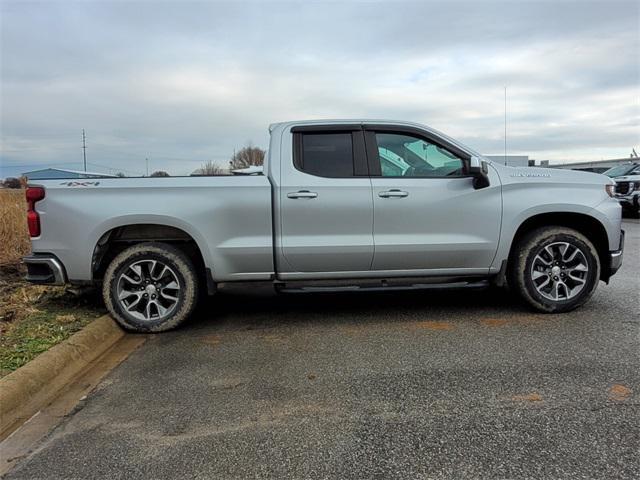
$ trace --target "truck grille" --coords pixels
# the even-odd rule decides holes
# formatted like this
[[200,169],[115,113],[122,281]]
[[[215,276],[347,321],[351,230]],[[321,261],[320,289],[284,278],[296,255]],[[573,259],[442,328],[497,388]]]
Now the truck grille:
[[619,194],[626,194],[629,192],[630,186],[630,182],[617,182],[615,188],[615,192]]

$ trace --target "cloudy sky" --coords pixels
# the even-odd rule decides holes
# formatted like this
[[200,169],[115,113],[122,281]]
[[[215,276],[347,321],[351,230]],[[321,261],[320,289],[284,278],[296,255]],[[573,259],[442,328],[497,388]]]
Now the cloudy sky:
[[401,2],[224,2],[90,1],[38,2],[1,0],[0,177],[47,166],[78,168],[82,167],[81,130],[86,129],[89,170],[143,174],[148,156],[151,170],[165,169],[173,174],[187,174],[209,159],[225,165],[233,150],[249,142],[267,148],[269,123],[291,119],[372,117],[410,120],[427,124],[457,138],[485,154],[503,153],[504,85],[508,87],[508,152],[538,159],[585,160],[628,156],[633,146],[640,151],[640,2],[632,1]]

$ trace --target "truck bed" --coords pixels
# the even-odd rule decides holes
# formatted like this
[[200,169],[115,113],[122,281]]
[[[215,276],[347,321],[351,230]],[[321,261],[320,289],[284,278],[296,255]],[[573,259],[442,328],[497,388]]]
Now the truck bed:
[[37,204],[42,226],[42,236],[32,239],[33,251],[53,253],[64,263],[68,280],[79,282],[92,280],[92,261],[95,245],[108,233],[122,226],[155,223],[180,229],[196,241],[206,265],[215,265],[215,276],[217,281],[270,279],[273,273],[273,266],[271,186],[267,177],[260,175],[244,176],[124,178],[106,178],[79,180],[40,180],[31,184],[45,186],[47,196]]

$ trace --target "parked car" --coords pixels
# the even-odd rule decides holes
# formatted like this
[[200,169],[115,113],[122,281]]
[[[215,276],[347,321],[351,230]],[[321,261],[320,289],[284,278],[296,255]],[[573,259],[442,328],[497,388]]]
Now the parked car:
[[67,181],[41,181],[27,188],[28,220],[34,254],[25,258],[29,280],[40,284],[100,284],[109,313],[127,330],[157,332],[175,328],[191,315],[201,290],[213,295],[220,283],[267,281],[281,292],[297,292],[464,287],[508,284],[530,307],[543,312],[567,312],[587,302],[601,279],[606,282],[621,266],[624,238],[621,228],[621,208],[614,197],[614,181],[603,175],[558,169],[514,168],[494,163],[459,142],[424,125],[402,122],[353,120],[289,122],[270,125],[271,141],[262,174],[218,177],[114,178]]
[[631,162],[620,165],[617,165],[608,169],[603,172],[603,174],[613,178],[624,176],[629,174],[633,171],[640,167],[640,163],[634,162]]
[[614,178],[616,185],[615,187],[616,197],[621,204],[623,209],[635,215],[640,215],[640,165],[636,165],[636,167],[626,173],[622,176],[618,176]]

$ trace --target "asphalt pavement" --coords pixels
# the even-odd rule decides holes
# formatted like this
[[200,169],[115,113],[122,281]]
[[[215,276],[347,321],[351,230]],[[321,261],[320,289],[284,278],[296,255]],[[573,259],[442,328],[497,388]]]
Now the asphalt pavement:
[[570,314],[550,315],[532,313],[506,293],[490,291],[276,295],[265,289],[224,289],[184,329],[153,336],[105,379],[87,399],[6,476],[10,479],[190,479],[301,478],[506,479],[640,479],[640,224],[635,219],[624,223],[628,238],[623,267],[608,286],[602,283],[590,303]]

